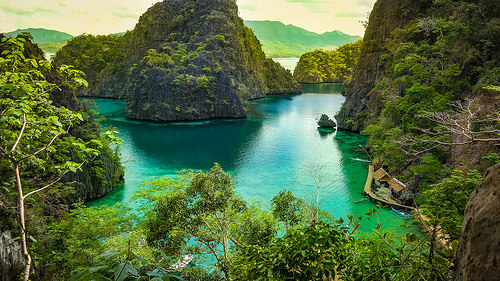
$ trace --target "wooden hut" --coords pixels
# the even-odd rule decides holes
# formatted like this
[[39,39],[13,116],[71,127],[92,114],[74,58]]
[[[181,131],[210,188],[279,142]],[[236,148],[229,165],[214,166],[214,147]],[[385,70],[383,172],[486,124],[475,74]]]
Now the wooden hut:
[[373,177],[374,181],[377,186],[386,187],[388,187],[389,186],[389,182],[392,178],[391,177],[386,171],[381,168],[374,172]]

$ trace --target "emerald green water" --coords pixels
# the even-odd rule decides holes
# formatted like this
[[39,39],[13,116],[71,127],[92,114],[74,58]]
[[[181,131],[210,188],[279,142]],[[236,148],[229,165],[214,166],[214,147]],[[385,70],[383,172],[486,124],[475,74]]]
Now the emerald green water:
[[[361,144],[365,144],[366,138],[358,134],[342,131],[327,133],[318,132],[316,120],[323,113],[333,116],[339,109],[345,98],[340,94],[341,84],[303,85],[304,95],[283,95],[271,96],[251,102],[248,119],[219,120],[185,123],[159,124],[127,120],[124,115],[125,102],[117,100],[95,99],[98,113],[104,116],[103,127],[112,126],[117,128],[124,143],[121,149],[122,160],[125,168],[125,183],[110,194],[88,205],[111,204],[128,201],[137,189],[139,184],[146,179],[173,175],[175,171],[183,169],[208,169],[217,161],[224,170],[231,173],[236,185],[236,191],[246,199],[257,199],[267,204],[277,192],[285,188],[291,191],[297,196],[309,201],[315,193],[314,179],[308,175],[308,166],[326,165],[322,174],[336,181],[321,193],[320,208],[331,213],[337,218],[350,214],[360,216],[376,205],[368,200],[357,204],[355,201],[365,197],[361,194],[367,175],[367,169],[363,163],[351,159],[367,157],[354,151]],[[404,221],[384,208],[378,218],[385,228],[396,228]],[[371,224],[364,222],[363,226],[370,228]]]

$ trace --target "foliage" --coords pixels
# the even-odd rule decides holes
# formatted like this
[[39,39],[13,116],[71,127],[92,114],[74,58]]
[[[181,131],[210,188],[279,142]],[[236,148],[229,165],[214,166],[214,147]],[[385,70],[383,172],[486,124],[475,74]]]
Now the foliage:
[[314,226],[303,226],[287,231],[283,237],[275,238],[269,245],[263,246],[248,245],[236,251],[231,272],[231,276],[236,280],[450,280],[454,256],[458,243],[452,243],[451,249],[432,250],[429,246],[429,242],[412,233],[408,233],[405,237],[400,237],[391,232],[382,231],[376,229],[368,233],[359,233],[353,236],[354,230],[349,229],[341,221],[328,223],[321,222]]
[[[400,175],[407,181],[421,183],[423,188],[449,175],[448,166],[459,166],[458,159],[467,159],[467,168],[485,167],[484,161],[480,158],[481,154],[497,152],[494,142],[498,140],[498,115],[496,123],[492,117],[498,112],[498,98],[488,94],[486,89],[497,83],[498,73],[497,65],[500,59],[499,48],[492,48],[500,43],[495,37],[494,26],[498,27],[498,15],[495,11],[496,7],[491,1],[470,2],[444,0],[421,2],[422,13],[405,27],[395,30],[389,40],[380,46],[379,77],[377,85],[368,93],[364,111],[361,115],[366,117],[365,129],[362,133],[370,136],[369,145],[372,151],[393,174]],[[479,141],[491,140],[489,147],[477,145]],[[368,42],[364,42],[364,48],[368,49]],[[475,150],[479,153],[466,152]]]
[[[25,259],[24,280],[28,279],[31,273],[32,259],[28,245],[28,235],[27,228],[31,222],[26,215],[26,208],[36,202],[31,195],[37,194],[41,196],[57,192],[61,195],[68,191],[68,186],[62,183],[63,177],[67,174],[74,173],[81,169],[83,165],[99,156],[103,147],[103,141],[98,138],[85,141],[70,134],[70,130],[75,126],[85,122],[83,113],[76,113],[62,106],[56,106],[49,97],[64,86],[70,88],[87,83],[80,77],[81,73],[68,66],[62,66],[58,72],[61,78],[58,85],[48,82],[44,76],[51,74],[52,65],[29,50],[34,46],[23,37],[11,38],[2,36],[0,47],[2,51],[0,59],[0,70],[2,74],[0,80],[0,139],[0,155],[2,159],[9,163],[8,171],[15,183],[15,190],[10,190],[11,195],[16,194],[17,199],[15,205],[18,215],[22,251]],[[119,141],[111,131],[103,134],[106,139],[113,141]],[[37,225],[38,221],[34,219],[33,226]],[[37,241],[32,237],[30,241]]]
[[349,82],[351,78],[358,60],[362,42],[361,40],[354,43],[346,44],[335,50],[313,50],[302,55],[294,71],[294,76],[300,83],[321,83],[344,82]]
[[102,73],[107,66],[112,62],[116,61],[124,57],[123,49],[120,44],[121,42],[122,36],[114,34],[108,35],[100,35],[96,36],[89,34],[84,34],[75,37],[68,41],[66,45],[57,52],[53,59],[54,65],[59,66],[65,64],[71,64],[77,69],[82,71],[86,74],[86,78],[92,88],[95,85],[102,79]]
[[343,245],[348,241],[343,235],[343,230],[337,226],[324,223],[319,223],[314,227],[304,227],[287,232],[283,238],[276,238],[271,244],[263,246],[254,245],[245,247],[238,251],[235,258],[232,274],[237,280],[324,280],[330,278],[335,278],[336,272],[340,272],[343,268],[342,261],[348,256]]
[[294,196],[291,191],[283,190],[276,194],[273,198],[271,202],[272,206],[272,212],[274,216],[279,220],[284,223],[286,228],[292,227],[304,221],[305,217],[305,202],[301,199]]
[[444,232],[450,235],[452,239],[458,239],[460,236],[463,219],[468,198],[473,190],[478,186],[482,179],[479,172],[472,170],[467,174],[459,170],[455,170],[449,177],[442,179],[439,183],[432,185],[427,189],[423,191],[419,201],[422,205],[422,212],[430,218],[431,222],[438,221]]
[[[125,250],[115,243],[113,243],[114,237],[121,236],[131,232],[136,227],[134,223],[135,219],[129,208],[118,204],[114,206],[88,207],[78,205],[68,214],[61,213],[61,219],[50,224],[47,229],[47,235],[44,239],[40,241],[40,247],[36,249],[37,254],[49,260],[53,271],[63,278],[92,265],[99,255],[108,250]],[[137,244],[132,244],[132,251],[138,250]],[[132,237],[128,236],[127,242],[132,240]]]
[[70,281],[92,281],[96,280],[102,281],[106,280],[121,281],[133,280],[148,281],[183,281],[184,279],[172,274],[168,273],[162,269],[148,264],[144,258],[134,253],[130,250],[123,252],[106,252],[100,255],[102,261],[97,265],[79,272],[71,277]]
[[[234,184],[229,174],[225,173],[219,165],[215,165],[209,172],[188,172],[181,174],[184,178],[179,182],[169,186],[163,186],[164,192],[159,193],[155,200],[153,208],[148,214],[148,218],[145,225],[148,230],[147,240],[152,246],[161,250],[168,256],[174,256],[187,253],[202,254],[209,254],[216,258],[218,267],[229,277],[230,253],[234,247],[240,247],[246,243],[259,244],[265,243],[275,235],[274,220],[254,207],[248,206],[246,202],[234,194]],[[154,188],[158,188],[159,180],[145,185],[150,185]]]

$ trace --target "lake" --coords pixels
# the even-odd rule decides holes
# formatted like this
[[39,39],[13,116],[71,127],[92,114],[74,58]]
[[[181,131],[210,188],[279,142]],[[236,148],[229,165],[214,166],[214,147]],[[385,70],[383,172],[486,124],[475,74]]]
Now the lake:
[[[104,116],[103,127],[112,126],[117,128],[124,143],[120,148],[125,172],[125,183],[104,197],[88,204],[91,205],[111,204],[128,201],[144,180],[156,177],[173,176],[176,170],[189,169],[210,169],[216,161],[232,175],[236,185],[236,192],[246,199],[259,200],[266,206],[279,190],[287,189],[310,203],[316,189],[313,178],[308,173],[310,168],[324,167],[320,175],[334,182],[321,192],[320,208],[331,213],[337,218],[347,215],[361,216],[376,205],[372,201],[354,202],[365,197],[361,194],[367,175],[367,169],[364,163],[354,160],[358,158],[367,159],[366,155],[356,152],[360,145],[366,145],[366,137],[348,131],[326,132],[318,132],[316,121],[324,113],[332,117],[339,109],[345,98],[340,94],[342,84],[303,85],[304,94],[298,95],[277,95],[251,101],[248,118],[180,123],[159,124],[129,120],[125,118],[125,101],[94,98],[99,114]],[[407,231],[398,227],[404,220],[384,208],[379,215],[380,222],[387,228],[399,228],[398,233]],[[367,229],[374,226],[369,223],[362,223]]]

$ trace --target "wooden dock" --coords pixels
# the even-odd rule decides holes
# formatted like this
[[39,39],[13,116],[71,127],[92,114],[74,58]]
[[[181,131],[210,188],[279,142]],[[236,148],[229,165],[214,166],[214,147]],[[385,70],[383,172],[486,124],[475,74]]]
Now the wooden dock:
[[371,197],[371,198],[375,200],[392,206],[396,206],[407,209],[413,210],[416,208],[409,206],[403,205],[397,202],[391,198],[381,198],[376,195],[372,190],[371,188],[373,180],[374,166],[373,164],[370,164],[368,168],[369,169],[367,179],[364,188],[364,193]]
[[364,188],[364,193],[374,200],[393,206],[397,206],[403,208],[412,210],[416,210],[417,217],[420,221],[420,226],[424,233],[434,237],[440,247],[444,248],[448,248],[450,247],[448,243],[450,241],[450,237],[442,232],[440,227],[438,225],[437,229],[432,226],[429,219],[425,215],[421,214],[419,209],[417,208],[400,204],[391,198],[384,199],[377,196],[371,189],[372,183],[373,181],[374,165],[370,164],[368,168],[369,169],[367,179]]

